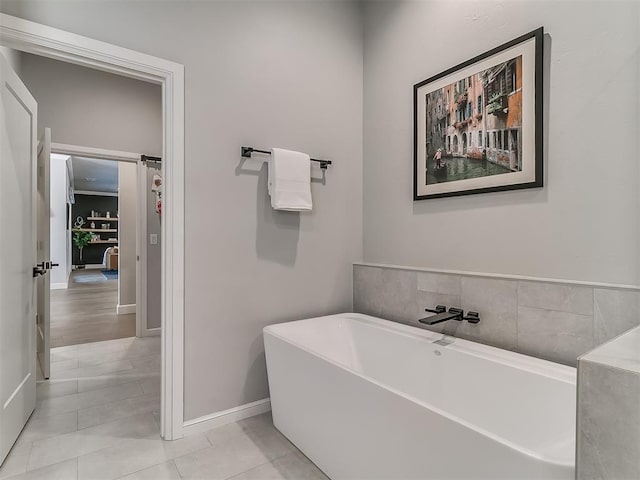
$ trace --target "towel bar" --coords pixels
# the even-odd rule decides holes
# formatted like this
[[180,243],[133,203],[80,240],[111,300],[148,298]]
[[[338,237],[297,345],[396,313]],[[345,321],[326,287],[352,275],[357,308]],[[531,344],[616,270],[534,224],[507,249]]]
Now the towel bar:
[[[265,154],[270,155],[271,151],[256,149],[252,147],[245,146],[241,146],[241,156],[245,158],[251,158],[253,152]],[[320,168],[326,170],[328,165],[332,165],[332,161],[328,160],[325,160],[310,158],[311,161],[318,162],[320,163]]]

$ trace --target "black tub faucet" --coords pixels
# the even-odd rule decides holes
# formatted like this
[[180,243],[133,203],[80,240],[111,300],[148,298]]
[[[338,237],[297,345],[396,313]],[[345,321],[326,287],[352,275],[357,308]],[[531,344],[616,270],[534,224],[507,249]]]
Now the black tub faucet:
[[425,309],[425,311],[437,314],[417,320],[418,322],[427,325],[433,325],[451,320],[461,321],[466,319],[470,323],[476,324],[480,322],[479,313],[470,311],[467,316],[464,315],[464,311],[461,309],[452,307],[447,310],[447,307],[442,305],[438,305],[433,309]]
[[446,307],[441,305],[437,305],[435,309],[436,310],[426,309],[424,310],[435,313],[437,314],[420,319],[419,322],[428,325],[433,325],[444,322],[450,320],[454,320],[461,321],[463,316],[463,310],[451,307],[447,313]]

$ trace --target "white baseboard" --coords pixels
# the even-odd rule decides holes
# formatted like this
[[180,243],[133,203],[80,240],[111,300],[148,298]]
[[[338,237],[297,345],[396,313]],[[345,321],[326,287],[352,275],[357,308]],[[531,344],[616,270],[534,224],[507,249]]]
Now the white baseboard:
[[157,336],[161,335],[161,329],[162,328],[158,327],[156,328],[146,329],[142,331],[141,336],[142,337]]
[[253,416],[270,411],[271,409],[270,399],[267,398],[243,405],[223,411],[217,412],[184,422],[183,433],[185,436],[206,431]]
[[136,313],[136,304],[128,304],[122,305],[118,304],[117,307],[117,315],[126,314]]
[[65,283],[51,283],[50,286],[50,290],[68,289],[68,282],[63,282]]
[[[99,269],[103,269],[105,268],[103,264],[86,264],[84,267],[85,270],[92,270]],[[77,269],[76,267],[76,270],[83,270],[81,269]]]

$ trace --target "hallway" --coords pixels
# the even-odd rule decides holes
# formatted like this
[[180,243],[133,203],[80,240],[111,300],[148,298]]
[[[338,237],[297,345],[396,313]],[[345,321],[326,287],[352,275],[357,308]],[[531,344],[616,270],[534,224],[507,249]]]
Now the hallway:
[[136,336],[136,313],[116,315],[118,279],[105,276],[101,270],[74,270],[70,276],[68,289],[56,290],[51,290],[51,348],[57,347]]

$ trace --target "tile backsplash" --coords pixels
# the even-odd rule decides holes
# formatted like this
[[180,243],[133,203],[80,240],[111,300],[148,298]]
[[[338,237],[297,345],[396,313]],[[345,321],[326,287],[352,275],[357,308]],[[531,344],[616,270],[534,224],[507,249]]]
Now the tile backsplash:
[[418,325],[417,320],[428,315],[424,310],[438,304],[480,312],[480,324],[450,321],[427,328],[431,330],[573,366],[577,364],[577,357],[640,323],[640,289],[620,286],[576,285],[561,281],[518,279],[505,276],[453,273],[442,273],[402,267],[356,264],[353,271],[354,311],[402,323]]

